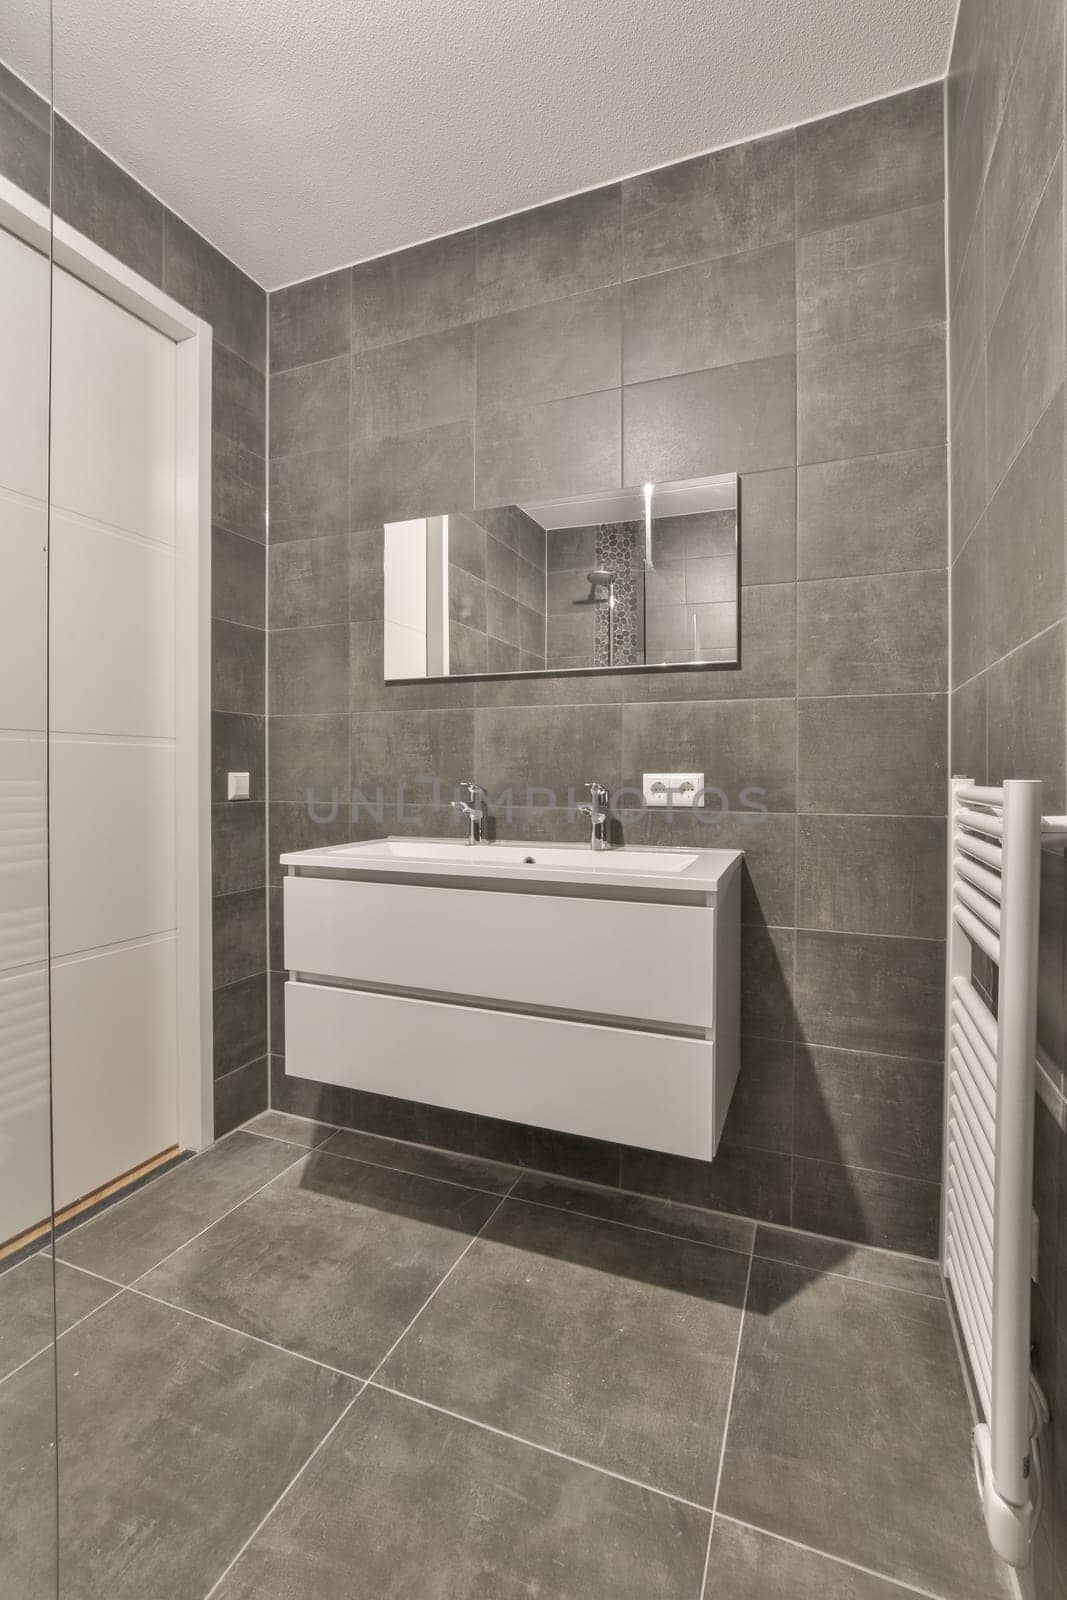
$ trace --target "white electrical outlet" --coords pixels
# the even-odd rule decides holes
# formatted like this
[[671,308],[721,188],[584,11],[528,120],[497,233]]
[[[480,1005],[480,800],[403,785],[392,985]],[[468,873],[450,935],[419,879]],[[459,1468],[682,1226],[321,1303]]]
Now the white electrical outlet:
[[642,791],[646,805],[656,808],[676,807],[691,808],[699,804],[704,785],[704,772],[689,772],[685,773],[643,773]]
[[246,772],[228,772],[227,777],[227,794],[228,800],[248,800],[250,796],[250,775]]

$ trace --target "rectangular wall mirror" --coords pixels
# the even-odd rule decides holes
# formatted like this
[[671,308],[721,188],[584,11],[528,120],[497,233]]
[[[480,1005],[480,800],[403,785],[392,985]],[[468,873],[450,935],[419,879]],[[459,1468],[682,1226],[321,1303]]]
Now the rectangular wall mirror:
[[508,674],[543,674],[731,664],[739,660],[739,478],[729,474],[472,511],[442,513],[384,524],[384,678],[388,681]]

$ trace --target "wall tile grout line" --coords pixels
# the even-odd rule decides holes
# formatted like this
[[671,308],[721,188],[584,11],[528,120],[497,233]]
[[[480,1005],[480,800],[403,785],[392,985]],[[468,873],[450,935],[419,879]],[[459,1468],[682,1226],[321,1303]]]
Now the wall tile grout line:
[[[880,1290],[892,1294],[902,1294],[944,1305],[944,1295],[898,1284],[885,1284],[874,1278],[856,1274],[837,1272],[831,1267],[811,1267],[782,1255],[778,1255],[757,1249],[755,1258],[819,1277],[833,1278],[841,1282],[857,1284],[866,1289]],[[931,1258],[904,1258],[918,1260],[923,1266],[934,1267],[938,1264]],[[826,1242],[826,1235],[808,1235],[822,1242]],[[879,1247],[857,1246],[864,1249],[876,1249]],[[765,1224],[769,1227],[781,1227],[777,1224]],[[893,1254],[898,1252],[883,1252]]]
[[[859,282],[855,313],[819,315],[816,257],[858,228],[864,240],[918,234],[937,247],[941,238],[941,217],[945,209],[942,158],[940,80],[909,100],[909,91],[885,98],[904,163],[885,186],[857,200],[848,189],[854,171],[867,174],[868,120],[842,125],[842,132],[856,127],[859,149],[849,148],[840,183],[834,185],[825,204],[807,203],[808,162],[814,147],[806,133],[782,129],[773,146],[774,211],[760,218],[756,234],[724,232],[707,209],[706,185],[719,169],[699,165],[693,168],[695,188],[667,198],[678,209],[663,213],[660,242],[646,259],[632,253],[631,200],[638,194],[624,183],[597,213],[597,231],[593,240],[581,212],[568,224],[567,249],[580,255],[553,256],[549,270],[538,265],[538,252],[560,242],[551,230],[542,236],[538,207],[524,221],[522,260],[506,257],[507,294],[520,303],[490,305],[482,282],[496,234],[475,229],[457,240],[456,258],[386,253],[368,282],[393,285],[369,302],[368,338],[376,351],[401,351],[410,345],[409,360],[422,349],[421,340],[462,328],[463,405],[449,401],[448,417],[473,411],[477,431],[489,425],[491,408],[485,404],[491,379],[483,357],[488,330],[482,322],[517,338],[532,327],[556,327],[570,306],[596,304],[603,314],[593,350],[543,383],[546,360],[550,365],[560,353],[550,346],[531,355],[533,385],[524,385],[526,344],[514,347],[519,367],[509,393],[500,395],[500,412],[524,411],[515,399],[516,385],[528,396],[531,411],[539,412],[491,464],[474,439],[476,490],[485,484],[484,468],[500,468],[501,481],[547,482],[570,476],[584,484],[594,469],[604,480],[623,445],[623,478],[641,476],[643,455],[651,462],[678,463],[665,474],[699,465],[707,455],[707,420],[702,409],[722,373],[773,385],[781,414],[757,417],[729,453],[746,470],[762,497],[753,505],[760,527],[752,523],[753,534],[767,526],[767,556],[751,569],[768,583],[743,584],[744,592],[757,598],[759,629],[747,641],[743,671],[682,682],[680,672],[652,682],[646,673],[634,684],[454,681],[444,686],[409,687],[394,693],[377,688],[382,625],[380,555],[372,542],[380,527],[355,506],[358,491],[361,503],[377,512],[408,493],[407,470],[388,454],[367,457],[365,493],[348,477],[350,527],[367,528],[359,569],[368,582],[350,640],[350,778],[359,769],[403,770],[420,747],[436,751],[453,734],[466,747],[471,723],[478,758],[520,778],[539,765],[551,771],[550,735],[572,738],[572,730],[593,717],[602,718],[605,755],[614,755],[618,727],[635,761],[657,740],[660,714],[671,719],[668,737],[702,755],[724,728],[750,768],[762,766],[755,729],[774,723],[773,768],[790,769],[794,789],[800,768],[809,766],[809,724],[825,724],[828,753],[840,753],[841,729],[862,724],[868,711],[884,720],[891,741],[903,736],[912,718],[928,726],[932,744],[948,703],[948,683],[924,670],[920,686],[882,687],[907,683],[915,670],[902,672],[893,664],[928,611],[945,604],[934,595],[916,625],[894,615],[883,629],[888,634],[886,672],[869,669],[855,681],[872,684],[865,694],[804,694],[805,686],[833,690],[854,687],[847,666],[865,646],[852,619],[842,622],[839,669],[828,669],[817,684],[802,673],[798,677],[797,649],[810,650],[811,610],[829,597],[847,612],[855,596],[867,612],[885,591],[896,597],[946,584],[926,530],[931,518],[939,522],[947,448],[943,414],[944,285],[935,269],[873,303],[862,274],[850,279],[850,293]],[[808,1100],[800,1082],[802,1044],[797,1029],[781,1018],[791,1004],[795,1015],[797,981],[804,980],[805,1004],[824,1002],[824,1026],[812,1027],[813,1034],[831,1033],[841,1050],[864,1029],[828,1026],[839,1003],[832,1000],[825,973],[809,970],[807,951],[829,950],[832,936],[865,987],[875,956],[901,967],[901,980],[910,996],[933,970],[941,940],[930,935],[933,923],[916,922],[917,933],[908,932],[914,917],[900,918],[888,932],[864,923],[854,898],[836,910],[804,912],[803,905],[816,905],[797,880],[802,845],[806,880],[812,877],[810,841],[819,816],[848,816],[855,823],[854,838],[864,838],[860,814],[808,809],[791,793],[776,800],[777,818],[761,840],[755,815],[752,822],[716,818],[703,839],[683,818],[664,829],[660,817],[648,824],[622,819],[630,841],[631,829],[675,844],[748,846],[756,884],[749,886],[743,919],[746,945],[766,945],[777,962],[774,992],[757,993],[752,978],[746,980],[746,1020],[750,1017],[764,1037],[787,1033],[792,1055],[782,1052],[775,1094],[793,1132],[765,1163],[773,1167],[774,1203],[768,1208],[760,1200],[752,1174],[741,1173],[726,1191],[740,1207],[791,1224],[795,1216],[808,1220],[818,1211],[833,1227],[854,1225],[843,1217],[844,1191],[851,1164],[845,1158],[816,1174],[835,1190],[824,1205],[807,1192],[813,1172],[795,1150],[795,1130]],[[772,291],[776,317],[773,340],[731,337],[693,349],[684,338],[671,344],[673,323],[666,324],[667,343],[654,360],[655,375],[626,371],[635,338],[644,334],[629,309],[643,282],[662,297],[677,282],[679,289],[720,282],[730,265],[766,257],[776,265],[771,286],[755,286],[757,311]],[[884,394],[869,374],[862,393],[873,397],[857,406],[858,420],[842,413],[841,403],[819,398],[816,365],[824,348],[843,350],[853,365],[862,364],[872,341],[898,336],[900,369],[891,364]],[[419,405],[396,417],[398,431],[425,440],[426,455],[412,490],[415,500],[456,501],[458,486],[470,482],[464,442],[461,458],[441,461],[432,435],[434,407],[445,417],[446,401],[439,399],[436,378]],[[290,372],[320,367],[333,380],[332,355],[345,342],[340,323],[345,284],[351,300],[360,272],[339,276],[325,314],[307,305],[299,314],[309,318],[304,334],[281,354]],[[886,829],[870,828],[879,845],[877,872],[895,891],[907,871],[904,849],[909,836],[906,817],[923,816],[944,825],[944,813],[919,791],[887,800],[888,811],[874,814]],[[901,1160],[891,1157],[886,1166],[911,1165],[911,1173],[890,1173],[875,1184],[887,1197],[870,1199],[879,1237],[913,1243],[920,1237],[912,1226],[894,1224],[889,1214],[898,1199],[908,1209],[929,1210],[913,1174],[924,1169],[909,1137]],[[338,772],[342,771],[344,731],[323,708],[337,698],[331,680],[306,713],[281,714],[274,732],[308,753],[334,747]],[[578,400],[583,394],[612,395],[594,451],[581,440],[532,445],[553,414],[554,403]],[[293,476],[317,511],[321,503],[326,519],[314,531],[323,535],[340,525],[344,491],[341,465],[328,503],[317,498],[314,457],[303,446],[312,442],[307,429],[277,430],[277,462],[307,457],[307,468]],[[862,545],[849,559],[878,571],[835,572],[835,566],[848,565],[839,552],[851,548],[848,518],[855,483],[874,521],[874,533],[864,533],[868,554]],[[640,436],[638,401],[652,404],[662,383],[676,383],[678,411],[664,437],[657,423],[646,439]],[[897,425],[898,384],[920,362],[925,406],[917,422]],[[908,1057],[903,1002],[887,998],[878,1032],[897,1054]],[[307,834],[293,804],[281,802],[271,817],[272,847]],[[869,1128],[880,1116],[897,1124],[904,1118],[901,1109],[878,1109],[872,1089],[864,1089],[857,1115]],[[771,920],[751,908],[760,897],[760,856],[767,854],[767,886],[784,903]],[[347,1122],[388,1133],[387,1121],[373,1099],[344,1115]],[[548,837],[562,834],[562,807],[526,826],[521,818],[506,831],[520,837],[534,828]],[[271,1089],[273,1103],[311,1104],[275,1069]],[[418,809],[400,831],[442,834],[444,825]],[[325,420],[341,440],[344,397],[340,394],[343,360],[337,364],[337,396]],[[659,1188],[661,1199],[685,1186],[673,1180],[673,1168],[649,1175],[649,1188]],[[830,514],[837,540],[810,542],[822,510]],[[272,1014],[271,1054],[280,1058],[285,1052],[278,1030],[284,1026],[277,1003]],[[839,807],[849,794],[834,773],[823,788]],[[388,815],[363,830],[373,834],[399,831]],[[875,535],[884,522],[893,553],[880,555]],[[647,337],[662,344],[660,322],[649,320]],[[350,441],[353,409],[361,402],[351,385],[348,394]],[[604,1177],[608,1174],[581,1160],[571,1168]],[[924,854],[937,849],[932,827],[923,837]],[[321,623],[321,631],[308,632],[309,648],[316,639],[333,641]],[[857,895],[858,865],[849,870],[850,893]],[[869,128],[880,138],[882,111],[876,111]],[[836,139],[832,118],[817,119],[824,131]],[[733,1149],[756,1150],[759,1141],[733,1142]],[[595,245],[598,254],[592,265],[579,253]],[[621,1151],[615,1156],[616,1188],[621,1188]],[[869,262],[877,275],[887,270],[885,259]],[[855,1171],[855,1184],[880,1167]],[[513,735],[504,733],[511,714],[518,726]],[[761,151],[762,136],[743,143]],[[432,289],[434,304],[427,310],[425,293]],[[462,1130],[452,1134],[455,1144],[464,1144]],[[538,320],[538,308],[557,306]],[[872,796],[855,791],[868,808]],[[872,922],[895,920],[881,913]],[[785,928],[768,936],[766,927]],[[408,284],[407,262],[415,275]]]
[[[870,1243],[803,1229],[792,1224],[751,1217],[745,1213],[716,1210],[710,1207],[703,1207],[638,1190],[624,1188],[621,1184],[591,1184],[586,1180],[569,1178],[559,1173],[531,1167],[519,1169],[514,1184],[501,1198],[560,1212],[567,1215],[578,1215],[634,1231],[645,1232],[736,1254],[751,1254],[752,1246],[744,1249],[715,1241],[694,1239],[689,1235],[672,1232],[668,1229],[625,1222],[620,1219],[532,1198],[514,1191],[525,1177],[541,1177],[557,1182],[565,1187],[572,1184],[578,1189],[589,1186],[613,1200],[625,1196],[645,1201],[751,1226],[755,1239],[760,1228],[769,1228],[850,1250],[857,1249],[891,1257],[895,1260],[913,1261],[925,1265],[933,1264],[933,1258]],[[330,1150],[328,1141],[306,1149],[305,1154],[325,1153],[345,1160],[486,1194],[499,1192],[481,1189],[471,1184],[417,1172],[410,1168],[394,1167],[384,1161],[376,1161],[364,1156],[349,1156],[340,1151]],[[938,1180],[922,1178],[888,1169],[858,1166],[854,1163],[834,1162],[822,1156],[802,1152],[797,1153],[798,1160],[881,1176],[890,1176],[911,1183],[936,1186]],[[416,1149],[462,1158],[462,1153],[440,1146],[418,1145],[410,1141],[396,1140],[401,1144]],[[734,1144],[727,1147],[738,1150],[750,1150],[766,1154],[782,1154],[773,1147]],[[240,1130],[264,1139],[285,1143],[284,1136],[268,1134],[246,1126]],[[807,1271],[819,1271],[838,1278],[846,1275],[834,1273],[831,1268],[801,1268]],[[344,1126],[319,1122],[319,1125],[333,1127],[339,1132],[357,1131]],[[792,1041],[774,1039],[765,1042],[786,1044]],[[925,1063],[932,1068],[938,1067],[938,1062],[932,1059]],[[820,1046],[821,1049],[835,1049],[844,1047]],[[390,1138],[386,1135],[367,1135],[373,1137]],[[905,1293],[921,1292],[901,1289]],[[773,1255],[764,1259],[780,1259]],[[848,1049],[845,1054],[857,1054]],[[891,1057],[890,1059],[915,1059]]]
[[[823,1156],[810,1154],[805,1150],[794,1151],[794,1158],[798,1161],[812,1161],[824,1166],[836,1167],[842,1170],[879,1176],[891,1176],[907,1182],[920,1184],[930,1187],[938,1187],[941,1179],[916,1177],[907,1173],[895,1172],[892,1168],[873,1167],[854,1162],[836,1161]],[[932,1069],[937,1066],[937,1061],[930,1060],[925,1063]],[[758,1146],[745,1146],[740,1148],[759,1150],[763,1147]],[[862,1248],[872,1248],[868,1244]]]
[[[1064,145],[1061,141],[1054,154],[1030,214],[1019,221],[1016,235],[1017,247],[1010,263],[1006,264],[1000,295],[992,307],[987,303],[985,307],[985,321],[990,334],[996,324],[1016,270],[1023,257],[1030,231]],[[1038,25],[1037,15],[1041,7],[1033,4],[1004,92],[1002,118],[989,145],[991,167],[1003,121],[1023,56],[1030,31]],[[979,223],[983,220],[981,206],[976,208],[974,228],[963,258],[965,263]],[[983,175],[979,191],[984,195],[988,170]],[[981,245],[985,246],[985,229],[982,228]]]
[[1026,638],[1001,656],[989,662],[977,672],[967,678],[953,684],[951,693],[955,693],[982,679],[989,672],[1009,661],[1037,641],[1045,638],[1065,626],[1065,619],[1061,617]]
[[[949,769],[992,783],[1020,772],[1046,781],[1046,810],[1059,809],[1065,770],[1063,409],[1065,384],[1062,165],[1064,158],[1064,0],[1005,9],[988,30],[982,0],[961,0],[946,84],[946,162],[949,214],[946,273],[950,292],[950,617],[954,623]],[[1045,855],[1042,866],[1039,1031],[1033,1203],[1041,1234],[1042,1265],[1034,1301],[1034,1370],[1046,1390],[1056,1389],[1056,1339],[1062,1339],[1064,1306],[1056,1299],[1056,1263],[1064,1260],[1063,1214],[1055,1196],[1065,1131],[1057,1116],[1064,1044],[1062,957],[1064,894],[1061,868]],[[1036,1540],[1033,1579],[1041,1596],[1062,1582],[1064,1552],[1047,1522]],[[1052,1076],[1043,1078],[1040,1057],[1045,1049]]]
[[[951,520],[949,524],[949,547],[948,568],[950,572],[971,541],[975,532],[981,524],[992,501],[1004,486],[1004,482],[1044,421],[1053,405],[1057,403],[1063,385],[1060,385],[1021,442],[1016,453],[996,489],[988,493],[987,502],[961,542],[954,556],[952,551]],[[951,393],[949,395],[949,417],[951,425],[953,407]],[[978,381],[976,374],[971,383]]]

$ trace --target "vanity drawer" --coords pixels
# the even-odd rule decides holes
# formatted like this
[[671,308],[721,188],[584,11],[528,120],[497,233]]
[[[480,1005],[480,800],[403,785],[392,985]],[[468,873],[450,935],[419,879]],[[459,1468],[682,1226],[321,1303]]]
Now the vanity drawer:
[[715,909],[704,905],[687,905],[293,876],[285,880],[284,963],[291,972],[364,984],[450,994],[559,1011],[572,1011],[711,1030],[713,1022]]
[[492,1117],[707,1160],[714,1154],[721,1118],[716,1114],[715,1045],[705,1040],[667,1036],[571,1021],[289,981],[285,987],[286,1072],[295,1076]]

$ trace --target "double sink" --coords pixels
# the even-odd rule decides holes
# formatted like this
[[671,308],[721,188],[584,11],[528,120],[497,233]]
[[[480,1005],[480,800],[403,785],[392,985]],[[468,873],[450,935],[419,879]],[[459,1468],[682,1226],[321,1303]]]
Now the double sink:
[[384,838],[285,854],[286,1072],[300,1078],[704,1160],[713,1158],[737,1076],[739,1052],[740,852],[727,850],[597,849],[579,845]]

